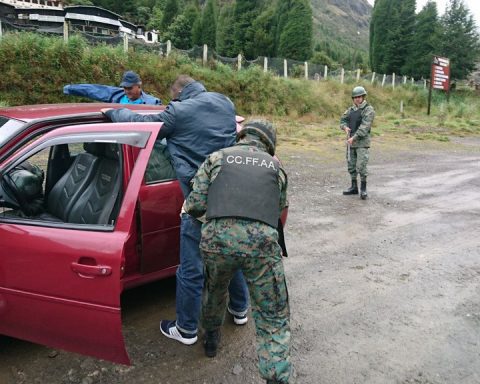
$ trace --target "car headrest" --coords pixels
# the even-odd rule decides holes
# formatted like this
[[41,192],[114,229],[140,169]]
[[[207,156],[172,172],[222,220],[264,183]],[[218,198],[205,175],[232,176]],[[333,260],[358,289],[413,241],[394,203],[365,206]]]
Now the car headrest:
[[87,142],[83,144],[84,150],[89,153],[96,156],[103,156],[105,153],[105,143],[99,143]]
[[118,144],[108,143],[106,145],[105,143],[105,148],[104,157],[115,160],[118,160],[119,158],[119,146]]

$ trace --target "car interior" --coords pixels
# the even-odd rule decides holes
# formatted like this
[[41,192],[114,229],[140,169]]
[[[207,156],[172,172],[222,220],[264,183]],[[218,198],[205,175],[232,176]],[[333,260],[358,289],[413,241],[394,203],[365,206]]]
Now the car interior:
[[[48,223],[59,223],[98,225],[113,225],[118,214],[122,196],[122,153],[120,145],[112,143],[84,142],[86,143],[59,144],[45,149],[16,166],[3,176],[0,182],[0,217],[28,219]],[[159,141],[155,144],[148,163],[145,175],[145,183],[150,184],[176,179],[171,157],[165,144]]]
[[2,191],[6,198],[2,199],[3,205],[13,209],[5,211],[6,215],[50,222],[101,225],[113,224],[117,215],[122,190],[121,153],[119,144],[103,143],[83,143],[83,150],[73,154],[71,150],[80,145],[62,144],[50,148],[48,159],[44,168],[40,165],[38,159],[31,159],[14,168],[3,177],[1,185]]

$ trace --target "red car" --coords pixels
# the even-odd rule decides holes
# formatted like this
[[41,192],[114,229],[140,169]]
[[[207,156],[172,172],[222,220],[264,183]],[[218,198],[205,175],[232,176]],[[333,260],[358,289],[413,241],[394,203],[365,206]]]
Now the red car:
[[[163,144],[155,140],[162,125],[158,123],[111,123],[99,110],[112,104],[61,104],[18,107],[0,109],[0,333],[14,337],[125,364],[129,364],[122,333],[120,298],[122,290],[174,275],[179,261],[179,218],[183,197]],[[143,105],[127,107],[143,113],[158,113],[163,107]]]

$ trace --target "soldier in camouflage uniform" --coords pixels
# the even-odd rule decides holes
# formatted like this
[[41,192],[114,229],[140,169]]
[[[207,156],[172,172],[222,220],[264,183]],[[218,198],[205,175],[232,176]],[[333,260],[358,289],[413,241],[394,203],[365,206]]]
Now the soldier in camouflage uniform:
[[340,128],[346,132],[348,138],[347,159],[348,171],[351,177],[351,187],[343,192],[344,195],[349,195],[358,194],[357,175],[357,171],[360,175],[361,182],[360,195],[361,199],[367,199],[367,165],[369,157],[370,137],[371,128],[375,115],[374,109],[366,100],[367,93],[364,87],[358,86],[353,89],[352,94],[353,105],[345,111],[340,120]]
[[205,160],[193,180],[193,188],[184,205],[186,212],[197,218],[205,216],[200,246],[204,259],[206,273],[202,314],[202,320],[205,331],[204,349],[207,356],[215,357],[225,314],[228,284],[234,272],[241,268],[247,281],[251,298],[253,316],[255,321],[260,374],[269,383],[288,383],[291,369],[290,356],[290,315],[287,290],[282,261],[282,251],[278,241],[277,224],[282,210],[287,204],[287,176],[274,156],[276,137],[275,128],[269,123],[258,119],[246,123],[238,135],[238,141],[235,146],[215,152]]

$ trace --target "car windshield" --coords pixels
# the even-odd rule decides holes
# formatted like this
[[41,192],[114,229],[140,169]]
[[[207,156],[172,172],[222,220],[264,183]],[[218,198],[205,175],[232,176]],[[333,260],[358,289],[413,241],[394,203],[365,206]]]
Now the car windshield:
[[20,132],[25,123],[21,121],[2,116],[0,116],[0,148],[4,146],[10,139]]

